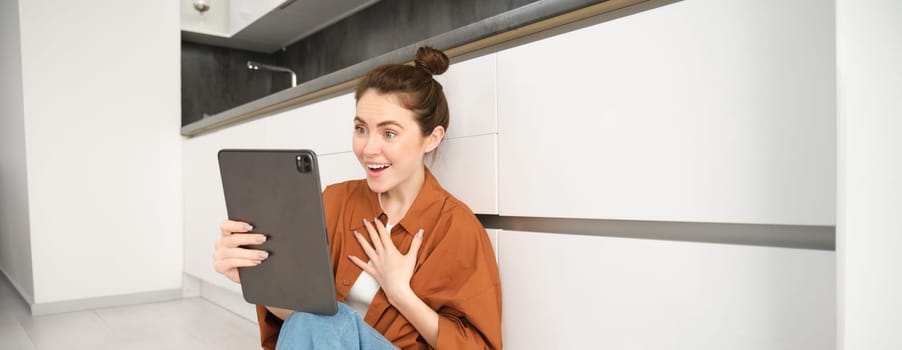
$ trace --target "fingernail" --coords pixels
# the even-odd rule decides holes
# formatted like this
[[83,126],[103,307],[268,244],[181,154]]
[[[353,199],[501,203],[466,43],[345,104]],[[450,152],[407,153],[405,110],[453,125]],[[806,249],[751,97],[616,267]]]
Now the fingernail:
[[359,237],[360,235],[360,233],[355,230],[354,232],[353,230],[354,235]]
[[258,255],[260,259],[267,259],[269,255],[267,252],[259,252]]
[[364,225],[368,224],[367,218],[366,220],[365,218],[363,219]]
[[417,234],[417,238],[422,238],[424,231],[423,229],[420,229]]
[[254,228],[253,226],[249,224],[245,224],[245,230],[248,232],[253,230]]
[[257,242],[262,243],[266,241],[267,240],[266,236],[262,235],[256,238]]
[[253,262],[255,263],[253,264],[258,265],[262,263],[262,262],[261,260],[257,260]]

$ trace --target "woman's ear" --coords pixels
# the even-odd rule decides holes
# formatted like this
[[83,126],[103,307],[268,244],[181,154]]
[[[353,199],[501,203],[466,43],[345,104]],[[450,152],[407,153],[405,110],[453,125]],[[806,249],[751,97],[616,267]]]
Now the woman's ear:
[[445,134],[445,130],[443,126],[436,126],[433,130],[431,134],[426,137],[425,148],[425,153],[429,153],[435,150],[444,138]]

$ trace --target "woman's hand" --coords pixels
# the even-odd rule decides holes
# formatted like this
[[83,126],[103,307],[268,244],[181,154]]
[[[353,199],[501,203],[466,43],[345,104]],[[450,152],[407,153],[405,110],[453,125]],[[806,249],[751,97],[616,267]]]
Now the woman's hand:
[[214,262],[214,267],[216,271],[224,275],[234,282],[240,283],[237,267],[242,267],[257,266],[268,257],[268,253],[261,250],[257,250],[241,248],[238,246],[260,244],[266,241],[265,235],[257,233],[246,233],[253,230],[252,226],[243,222],[225,220],[220,224],[221,234],[221,238],[215,243]]
[[375,226],[364,219],[364,224],[373,243],[372,247],[359,232],[354,232],[355,236],[369,258],[371,264],[367,264],[355,256],[348,256],[353,262],[376,280],[384,291],[390,302],[394,305],[402,299],[412,295],[410,283],[416,263],[418,251],[423,241],[423,232],[422,228],[415,236],[407,254],[401,254],[392,241],[389,233],[379,219],[375,219]]

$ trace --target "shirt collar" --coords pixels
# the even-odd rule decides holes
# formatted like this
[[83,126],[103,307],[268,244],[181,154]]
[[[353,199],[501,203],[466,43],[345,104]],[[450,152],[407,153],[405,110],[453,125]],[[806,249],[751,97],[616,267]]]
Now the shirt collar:
[[416,234],[418,230],[430,228],[437,222],[441,207],[447,196],[447,192],[444,190],[428,168],[426,168],[424,182],[422,187],[416,198],[404,217],[397,223],[404,228],[409,234]]
[[[428,168],[425,168],[424,182],[414,201],[403,218],[398,222],[393,224],[402,227],[407,234],[416,234],[419,229],[425,229],[431,227],[437,221],[440,210],[437,210],[444,201],[447,194]],[[387,220],[387,216],[382,209],[376,192],[368,191],[367,201],[372,213],[378,213],[378,217],[384,222]]]

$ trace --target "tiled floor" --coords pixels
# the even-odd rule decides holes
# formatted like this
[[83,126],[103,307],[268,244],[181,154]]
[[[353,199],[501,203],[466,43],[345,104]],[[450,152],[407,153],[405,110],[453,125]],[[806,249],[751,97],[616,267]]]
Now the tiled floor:
[[0,274],[0,350],[111,349],[260,349],[256,324],[200,298],[189,298],[166,302],[109,308],[41,316],[31,316],[25,303],[5,278]]

